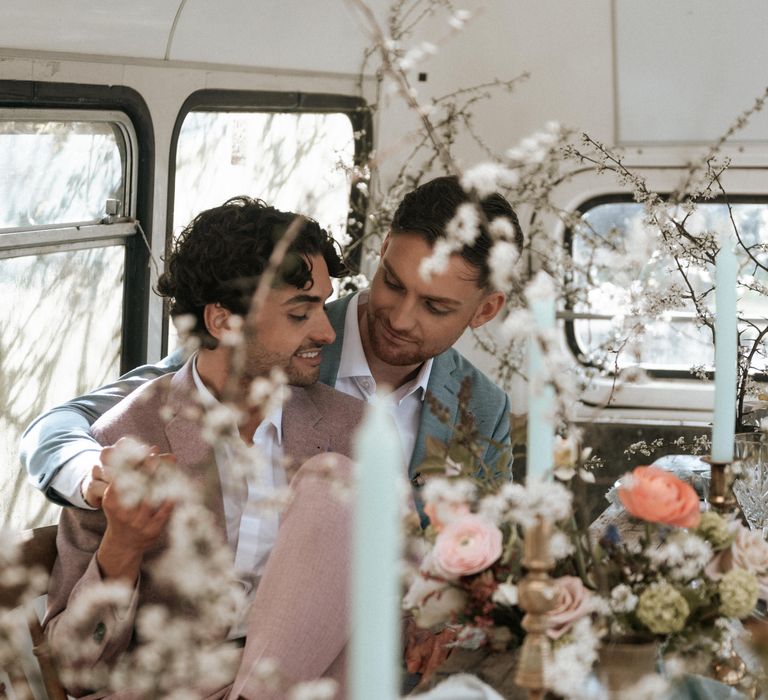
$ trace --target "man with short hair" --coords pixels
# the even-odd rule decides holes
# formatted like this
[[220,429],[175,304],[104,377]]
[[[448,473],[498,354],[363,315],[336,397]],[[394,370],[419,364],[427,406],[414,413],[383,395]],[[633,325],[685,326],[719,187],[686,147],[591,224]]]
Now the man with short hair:
[[[52,647],[74,653],[79,668],[113,663],[134,645],[135,621],[141,606],[170,600],[168,590],[154,574],[153,566],[168,548],[167,526],[174,504],[122,503],[118,481],[111,481],[101,469],[115,457],[115,443],[129,435],[175,457],[178,469],[196,486],[208,486],[205,501],[233,555],[235,571],[251,602],[229,633],[229,638],[245,636],[245,646],[234,688],[195,688],[210,697],[283,698],[263,685],[254,670],[260,661],[273,659],[288,684],[328,676],[343,682],[352,522],[351,504],[339,496],[338,482],[351,484],[350,442],[365,404],[317,382],[322,351],[335,337],[323,307],[332,290],[329,274],[338,275],[344,269],[329,235],[314,222],[246,198],[236,198],[198,215],[179,237],[157,284],[159,293],[171,300],[171,316],[189,315],[201,348],[176,371],[147,382],[95,421],[90,431],[103,447],[92,476],[103,488],[99,495],[101,509],[64,508],[57,537],[58,558],[51,579],[45,625]],[[101,582],[119,580],[135,589],[128,608],[118,613],[112,606],[93,606],[86,620],[76,611]],[[292,387],[286,404],[268,409],[250,398],[252,381],[269,377],[276,367],[284,372]],[[207,443],[205,415],[220,408],[225,399],[239,411],[240,419],[219,427],[228,439]],[[251,309],[251,298],[265,274],[278,241],[295,235],[260,303]],[[282,516],[267,506],[273,490],[291,482],[293,498]],[[235,368],[231,339],[242,327],[243,357]],[[74,642],[83,630],[90,636],[84,643]],[[245,467],[235,468],[238,454]]]
[[[462,381],[468,378],[473,388],[468,407],[479,435],[488,441],[482,461],[503,471],[508,465],[498,463],[500,445],[508,445],[510,438],[508,395],[451,347],[467,328],[478,328],[496,316],[504,304],[504,294],[490,285],[488,260],[493,239],[483,222],[475,241],[449,256],[447,268],[425,280],[420,275],[421,262],[433,255],[435,243],[446,236],[446,229],[461,205],[471,201],[456,177],[441,177],[425,183],[406,196],[394,214],[391,230],[383,243],[380,263],[369,289],[328,304],[327,313],[337,337],[322,354],[320,381],[356,398],[371,401],[379,385],[388,385],[393,391],[394,417],[399,431],[409,478],[417,491],[424,481],[418,469],[425,456],[428,436],[447,443],[453,426],[438,419],[424,399],[428,391],[445,407],[454,422],[459,409],[458,394]],[[115,383],[46,412],[29,426],[22,440],[21,457],[33,483],[55,501],[96,508],[104,485],[90,477],[93,464],[98,463],[98,447],[93,445],[89,432],[90,423],[145,380],[179,368],[180,356],[174,353],[157,364],[136,368]],[[516,215],[507,201],[496,193],[479,202],[486,223],[503,216],[514,232],[518,248],[522,248],[522,235]]]

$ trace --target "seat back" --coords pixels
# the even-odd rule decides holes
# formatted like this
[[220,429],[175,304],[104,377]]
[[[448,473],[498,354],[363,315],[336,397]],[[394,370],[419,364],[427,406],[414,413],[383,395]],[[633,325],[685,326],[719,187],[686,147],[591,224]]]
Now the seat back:
[[[40,567],[50,574],[57,556],[56,544],[57,526],[51,525],[21,532],[17,541],[20,547],[21,563],[27,567]],[[67,696],[61,683],[46,639],[35,611],[30,609],[25,611],[27,622],[32,640],[32,649],[38,661],[42,682],[49,700],[66,700]],[[23,597],[26,586],[21,584],[16,586],[0,586],[0,607],[14,608],[23,604]],[[16,695],[34,697],[28,680],[22,672],[9,670],[9,676],[14,687],[19,689]]]

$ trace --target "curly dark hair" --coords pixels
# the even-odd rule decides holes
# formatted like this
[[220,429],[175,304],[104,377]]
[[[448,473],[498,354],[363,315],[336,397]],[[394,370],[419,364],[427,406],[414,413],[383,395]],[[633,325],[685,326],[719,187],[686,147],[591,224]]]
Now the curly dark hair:
[[[424,183],[405,196],[394,213],[391,225],[391,233],[418,232],[431,244],[446,236],[445,230],[448,224],[452,220],[461,204],[472,200],[455,176],[442,176]],[[481,288],[489,286],[490,272],[488,260],[493,241],[486,227],[481,224],[480,232],[472,245],[464,245],[460,253],[467,262],[479,270],[477,282]],[[523,233],[516,214],[507,200],[500,194],[494,193],[480,200],[480,207],[488,223],[499,217],[506,217],[513,227],[515,240],[518,250],[522,251],[524,243]]]
[[276,276],[276,282],[307,290],[312,284],[312,268],[306,256],[321,255],[326,262],[331,276],[337,277],[347,272],[332,237],[313,220],[293,213],[279,211],[260,200],[239,196],[228,200],[223,205],[203,211],[180,234],[165,262],[165,271],[157,282],[156,293],[170,299],[170,313],[172,317],[188,314],[195,318],[195,325],[191,332],[198,336],[206,348],[216,347],[217,341],[205,330],[204,307],[211,303],[218,303],[235,314],[246,315],[261,275],[266,270],[274,247],[298,217],[301,227],[291,244]]

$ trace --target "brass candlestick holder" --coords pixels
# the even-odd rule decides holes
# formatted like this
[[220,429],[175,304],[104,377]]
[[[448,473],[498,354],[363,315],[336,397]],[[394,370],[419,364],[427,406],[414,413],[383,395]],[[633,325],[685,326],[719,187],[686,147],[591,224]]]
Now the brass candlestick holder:
[[550,641],[546,634],[548,625],[547,614],[555,605],[555,590],[548,573],[554,565],[549,546],[552,528],[551,522],[540,517],[536,524],[526,529],[524,539],[524,554],[522,562],[527,571],[525,578],[519,583],[518,590],[520,607],[526,612],[522,624],[527,633],[521,651],[515,681],[518,686],[528,689],[529,700],[539,700],[545,696],[545,667],[551,655]]
[[737,505],[732,489],[733,478],[730,467],[731,463],[727,462],[714,461],[711,457],[704,457],[703,461],[707,462],[710,466],[710,481],[708,502],[715,509],[722,513],[731,512],[736,509]]

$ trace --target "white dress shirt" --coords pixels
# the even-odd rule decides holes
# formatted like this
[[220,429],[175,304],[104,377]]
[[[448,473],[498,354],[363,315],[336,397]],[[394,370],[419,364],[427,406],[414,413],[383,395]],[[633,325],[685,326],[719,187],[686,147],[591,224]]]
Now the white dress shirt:
[[[365,290],[357,293],[351,300],[346,311],[342,351],[335,386],[337,390],[368,402],[372,401],[377,388],[363,350],[358,319],[358,303],[366,303],[368,294]],[[432,357],[423,363],[416,377],[390,394],[388,405],[394,419],[400,440],[405,468],[409,465],[415,444],[419,426],[421,413],[433,362]]]
[[[235,423],[232,427],[233,440],[221,440],[213,449],[221,484],[228,542],[235,555],[235,571],[246,592],[247,604],[241,612],[239,621],[230,632],[229,638],[244,636],[247,624],[247,614],[254,593],[276,539],[279,525],[279,512],[272,499],[276,489],[284,488],[287,483],[283,462],[282,437],[282,408],[277,408],[256,427],[252,445],[246,445],[240,438]],[[196,368],[196,359],[191,370],[202,404],[210,406],[218,404],[217,399],[203,383]]]

